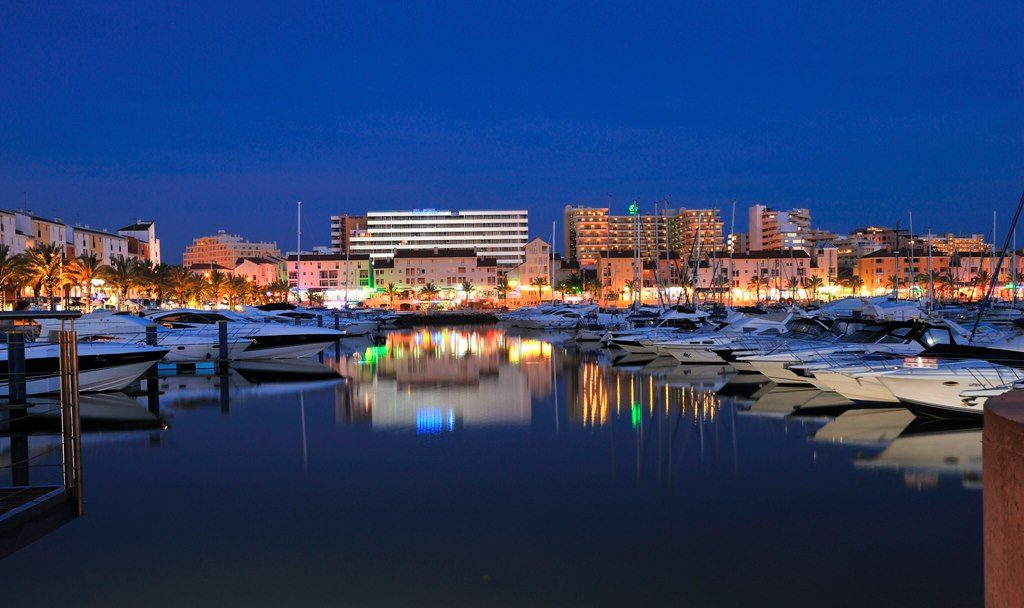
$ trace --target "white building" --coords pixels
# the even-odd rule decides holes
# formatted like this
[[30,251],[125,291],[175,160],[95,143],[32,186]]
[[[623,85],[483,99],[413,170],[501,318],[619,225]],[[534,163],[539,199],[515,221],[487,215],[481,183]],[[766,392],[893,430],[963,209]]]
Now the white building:
[[502,266],[514,266],[523,262],[525,245],[528,239],[528,212],[524,210],[447,210],[419,209],[410,211],[384,211],[367,213],[367,228],[351,237],[351,249],[353,253],[367,254],[373,259],[391,259],[398,251],[473,250],[477,256],[494,259]]
[[750,251],[763,251],[785,249],[808,249],[814,245],[809,238],[811,231],[811,219],[809,210],[805,208],[796,208],[785,211],[774,210],[763,205],[753,205],[749,210],[748,246]]
[[91,253],[96,255],[104,264],[109,265],[114,258],[129,257],[128,244],[128,237],[82,226],[75,226],[68,229],[69,241],[73,246],[72,252],[74,256]]
[[67,226],[58,219],[48,219],[32,215],[26,212],[15,211],[15,225],[17,241],[14,251],[20,253],[39,244],[48,244],[60,247],[66,248],[70,240]]
[[119,229],[118,234],[128,239],[129,254],[144,260],[148,260],[156,265],[161,263],[160,239],[156,235],[155,222],[137,219],[135,223]]

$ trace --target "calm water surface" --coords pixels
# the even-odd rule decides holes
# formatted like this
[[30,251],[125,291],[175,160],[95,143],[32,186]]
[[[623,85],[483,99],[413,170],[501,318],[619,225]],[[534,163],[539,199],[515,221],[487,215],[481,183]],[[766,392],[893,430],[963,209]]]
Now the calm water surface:
[[[345,377],[331,379],[320,364],[233,372],[229,378],[182,376],[161,379],[160,407],[167,430],[90,433],[84,440],[86,513],[0,562],[0,588],[5,606],[233,605],[306,606],[979,606],[982,602],[980,430],[921,425],[899,409],[838,415],[822,395],[800,390],[762,390],[714,367],[613,367],[601,352],[588,353],[539,335],[517,335],[489,327],[394,332],[383,346],[346,342],[323,363]],[[799,403],[821,403],[821,416],[786,416]],[[130,397],[142,409],[147,397]]]

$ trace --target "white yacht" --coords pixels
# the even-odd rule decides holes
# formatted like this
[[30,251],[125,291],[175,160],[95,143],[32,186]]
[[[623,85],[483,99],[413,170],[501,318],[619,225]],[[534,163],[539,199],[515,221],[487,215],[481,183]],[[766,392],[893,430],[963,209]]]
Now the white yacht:
[[939,344],[957,344],[951,327],[917,322],[886,321],[861,325],[832,343],[824,344],[809,342],[801,344],[787,343],[770,350],[739,355],[739,360],[747,362],[756,370],[778,384],[813,385],[809,374],[802,372],[801,364],[823,361],[834,366],[849,362],[851,357],[877,356],[900,357],[917,354],[926,348]]
[[250,339],[250,344],[235,356],[236,360],[294,358],[314,356],[345,335],[340,331],[328,328],[271,322],[259,323],[248,317],[224,310],[210,311],[183,309],[162,311],[148,311],[145,318],[171,329],[202,329],[215,328],[219,321],[227,321],[229,337]]
[[[166,347],[155,347],[123,343],[85,343],[78,344],[79,392],[95,392],[120,390],[132,383],[169,352]],[[49,342],[30,342],[25,345],[26,391],[28,395],[40,395],[60,392],[59,344]],[[8,347],[4,346],[0,350],[0,377],[5,378],[0,384],[0,397],[5,398],[9,395]]]
[[[153,320],[128,313],[105,310],[97,310],[83,315],[74,321],[74,327],[81,342],[120,342],[145,345],[147,328],[155,324]],[[197,361],[219,359],[219,338],[216,328],[207,327],[194,329],[170,329],[157,323],[157,345],[168,348],[165,360],[175,362]],[[38,319],[40,329],[39,340],[53,341],[62,324],[60,319]],[[253,343],[250,338],[228,335],[228,359],[233,360]]]
[[669,340],[650,340],[649,349],[659,356],[671,356],[681,363],[692,364],[700,363],[723,364],[728,363],[716,350],[730,347],[736,340],[755,336],[766,337],[772,336],[777,337],[788,331],[786,324],[792,316],[788,313],[781,320],[769,315],[753,315],[741,313],[731,313],[724,324],[714,331],[704,332],[692,332]]
[[1024,381],[1024,370],[979,360],[967,360],[936,363],[935,366],[909,367],[879,375],[878,379],[899,401],[916,414],[935,417],[978,417],[983,415],[984,405],[988,398],[1002,394],[1012,389],[1014,384]]

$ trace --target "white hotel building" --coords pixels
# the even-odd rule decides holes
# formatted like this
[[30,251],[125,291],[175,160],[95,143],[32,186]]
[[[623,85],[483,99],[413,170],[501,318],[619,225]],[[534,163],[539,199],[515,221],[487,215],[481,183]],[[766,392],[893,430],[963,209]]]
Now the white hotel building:
[[371,259],[392,259],[398,251],[464,250],[469,249],[475,251],[477,256],[493,259],[501,266],[521,265],[524,258],[524,248],[528,239],[528,212],[524,210],[451,210],[418,209],[410,211],[390,211],[368,212],[366,230],[358,231],[351,239],[351,253],[369,255]]

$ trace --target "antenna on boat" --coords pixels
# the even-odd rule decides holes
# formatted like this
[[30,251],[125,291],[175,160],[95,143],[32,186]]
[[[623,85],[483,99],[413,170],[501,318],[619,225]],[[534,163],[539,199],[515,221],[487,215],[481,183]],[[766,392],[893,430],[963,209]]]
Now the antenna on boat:
[[[970,334],[969,344],[973,344],[976,332],[986,308],[990,302],[993,293],[998,280],[998,276],[1011,241],[1012,239],[1024,205],[1024,193],[1022,193],[1007,233],[998,259],[991,278],[987,292],[979,308],[978,313]],[[995,250],[995,239],[993,239],[993,253]]]

